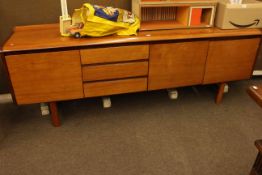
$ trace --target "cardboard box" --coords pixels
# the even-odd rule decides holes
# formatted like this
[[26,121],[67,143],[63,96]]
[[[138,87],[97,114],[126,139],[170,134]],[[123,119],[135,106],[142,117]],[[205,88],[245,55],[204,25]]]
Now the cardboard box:
[[227,29],[246,28],[262,28],[262,1],[252,0],[243,0],[242,4],[231,4],[229,0],[220,0],[218,4],[217,12],[216,16],[215,25],[220,28],[223,29]]

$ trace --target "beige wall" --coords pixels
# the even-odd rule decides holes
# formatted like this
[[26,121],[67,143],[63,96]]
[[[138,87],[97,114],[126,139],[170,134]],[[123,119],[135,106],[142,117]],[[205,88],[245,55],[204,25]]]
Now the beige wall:
[[[21,25],[43,24],[48,23],[57,23],[59,16],[61,13],[60,4],[60,0],[0,0],[0,47],[11,33],[14,26]],[[67,0],[70,13],[75,8],[79,8],[85,2],[89,2],[95,4],[118,7],[128,9],[130,10],[131,2],[130,0],[84,0]],[[8,92],[7,80],[3,69],[3,65],[0,60],[0,93]]]

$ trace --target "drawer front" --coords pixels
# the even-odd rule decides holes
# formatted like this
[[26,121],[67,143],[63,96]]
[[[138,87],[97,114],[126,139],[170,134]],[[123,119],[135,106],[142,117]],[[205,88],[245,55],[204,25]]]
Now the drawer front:
[[81,60],[82,64],[92,64],[101,63],[118,62],[134,60],[139,60],[148,59],[149,53],[149,46],[147,45],[138,45],[136,46],[129,46],[111,47],[105,48],[89,49],[85,49],[80,51],[81,55]]
[[6,62],[10,77],[17,103],[20,104],[27,104],[44,102],[48,102],[73,99],[83,98],[83,91],[80,59],[79,50],[75,51],[51,52],[44,53],[27,54],[6,56]]
[[112,95],[117,94],[134,92],[145,91],[147,90],[147,78],[131,78],[133,79],[128,79],[109,81],[105,81],[88,83],[84,83],[84,91],[85,97],[94,97],[99,96]]
[[90,66],[84,66],[82,69],[83,77],[83,81],[88,81],[105,80],[122,78],[133,77],[143,76],[147,76],[148,72],[148,62],[146,61],[141,61],[143,62],[139,62],[121,63],[113,64]]

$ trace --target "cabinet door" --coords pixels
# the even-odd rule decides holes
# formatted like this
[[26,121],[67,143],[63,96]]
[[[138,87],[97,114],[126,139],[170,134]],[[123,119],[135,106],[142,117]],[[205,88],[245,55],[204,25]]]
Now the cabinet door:
[[152,90],[168,88],[184,86],[190,85],[201,84],[203,80],[206,59],[208,47],[208,41],[195,41],[191,42],[182,42],[163,44],[154,44],[150,46],[149,79],[149,90]]
[[215,40],[210,42],[209,51],[207,60],[204,80],[204,84],[231,81],[245,79],[249,79],[251,75],[256,56],[260,41],[260,38],[253,38],[249,39],[242,39],[220,40]]
[[18,104],[26,104],[43,102],[47,102],[72,99],[82,98],[83,96],[82,76],[81,73],[80,56],[79,51],[65,51],[63,52],[53,52],[43,53],[27,54],[7,56],[6,61],[11,81],[16,99]]

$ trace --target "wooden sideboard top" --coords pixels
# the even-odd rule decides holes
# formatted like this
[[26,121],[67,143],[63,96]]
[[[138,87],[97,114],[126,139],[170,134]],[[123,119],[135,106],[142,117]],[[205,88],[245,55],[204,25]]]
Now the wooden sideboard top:
[[0,53],[6,53],[22,51],[28,51],[48,49],[68,48],[72,47],[104,45],[117,44],[146,42],[159,41],[178,40],[185,39],[208,38],[228,37],[249,36],[257,36],[262,35],[262,29],[249,29],[227,30],[221,30],[217,28],[193,29],[181,29],[169,30],[151,31],[147,31],[139,32],[137,36],[115,36],[117,35],[96,38],[88,37],[86,38],[76,39],[72,37],[60,37],[59,24],[46,24],[44,25],[21,26],[15,28],[13,33],[4,45]]

